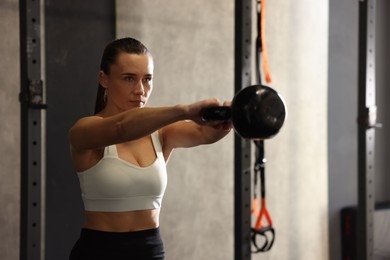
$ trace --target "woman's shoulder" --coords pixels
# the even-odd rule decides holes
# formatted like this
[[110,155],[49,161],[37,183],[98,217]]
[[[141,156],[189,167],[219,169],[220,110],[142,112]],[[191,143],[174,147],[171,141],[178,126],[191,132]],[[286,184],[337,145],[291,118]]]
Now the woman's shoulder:
[[103,117],[96,115],[92,115],[94,116],[89,116],[83,117],[75,121],[75,122],[70,128],[68,132],[68,133],[70,136],[82,129],[89,126],[91,124],[97,120],[101,120],[102,118]]
[[[92,115],[94,116],[89,116],[83,117],[79,119],[73,124],[68,131],[68,138],[72,147],[76,148],[80,146],[80,144],[85,143],[85,140],[90,139],[91,133],[91,129],[96,129],[95,125],[99,124],[98,123],[97,121],[102,120],[102,117],[101,117],[97,115]],[[84,150],[86,149],[82,149],[80,150]]]

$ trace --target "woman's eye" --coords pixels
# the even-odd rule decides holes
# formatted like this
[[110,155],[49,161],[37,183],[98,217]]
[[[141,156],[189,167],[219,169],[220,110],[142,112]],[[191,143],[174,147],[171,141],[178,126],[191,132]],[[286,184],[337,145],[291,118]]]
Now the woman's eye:
[[128,81],[133,82],[135,80],[134,77],[125,77],[125,80]]
[[150,84],[151,84],[152,80],[152,78],[145,78],[144,81],[145,83]]

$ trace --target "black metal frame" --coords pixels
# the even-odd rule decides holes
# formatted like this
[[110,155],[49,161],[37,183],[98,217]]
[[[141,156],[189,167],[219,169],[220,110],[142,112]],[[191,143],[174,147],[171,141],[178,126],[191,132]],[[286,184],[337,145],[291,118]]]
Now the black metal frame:
[[[251,228],[251,215],[250,211],[251,203],[251,141],[243,139],[235,134],[235,163],[234,192],[235,196],[234,207],[235,218],[234,225],[235,238],[234,245],[234,260],[251,260],[250,232]],[[252,39],[251,35],[252,25],[252,0],[236,0],[235,5],[235,93],[245,87],[250,86],[251,82],[251,67]]]
[[20,91],[21,113],[21,186],[20,243],[20,259],[41,259],[42,239],[42,207],[41,203],[42,185],[42,109],[46,107],[43,103],[43,90],[41,66],[41,4],[39,0],[23,0],[19,2],[20,14],[20,71],[21,87]]
[[361,0],[359,6],[359,81],[358,104],[358,200],[358,219],[357,254],[360,259],[369,260],[374,258],[374,222],[375,199],[374,168],[375,138],[376,116],[375,71],[375,24],[376,0]]

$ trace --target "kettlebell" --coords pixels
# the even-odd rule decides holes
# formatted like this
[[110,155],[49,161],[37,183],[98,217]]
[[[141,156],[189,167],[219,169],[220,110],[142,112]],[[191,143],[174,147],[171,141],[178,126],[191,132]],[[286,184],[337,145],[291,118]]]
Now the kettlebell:
[[277,134],[283,125],[287,114],[285,103],[277,91],[265,85],[252,85],[242,89],[235,94],[230,107],[220,106],[214,106],[202,109],[200,113],[201,116],[204,121],[211,121],[220,120],[225,121],[232,120],[233,127],[237,134],[243,138],[248,139],[267,139],[271,138]]

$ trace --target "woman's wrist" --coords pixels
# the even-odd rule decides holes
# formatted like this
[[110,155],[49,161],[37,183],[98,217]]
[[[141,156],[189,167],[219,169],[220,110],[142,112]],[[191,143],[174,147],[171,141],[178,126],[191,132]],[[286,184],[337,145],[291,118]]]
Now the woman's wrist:
[[174,107],[176,112],[177,110],[179,120],[186,120],[191,118],[189,106],[187,105],[179,104],[175,106]]

